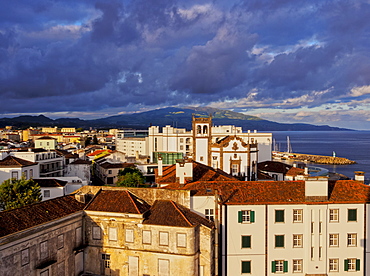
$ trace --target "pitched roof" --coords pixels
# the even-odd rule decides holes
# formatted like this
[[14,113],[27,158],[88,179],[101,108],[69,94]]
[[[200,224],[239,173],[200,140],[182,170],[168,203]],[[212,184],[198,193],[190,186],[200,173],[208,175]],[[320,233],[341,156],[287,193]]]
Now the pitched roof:
[[64,150],[56,149],[55,152],[56,152],[60,155],[65,157],[66,158],[79,158],[79,155],[78,154],[74,154],[66,150]]
[[281,162],[273,161],[265,161],[257,164],[257,166],[258,170],[265,171],[281,173],[286,174],[292,166]]
[[100,154],[105,153],[109,154],[111,151],[112,150],[108,150],[102,149],[100,150],[96,150],[93,152],[89,154],[86,155],[89,156],[95,156]]
[[69,181],[64,181],[57,179],[47,179],[41,178],[39,179],[32,179],[41,187],[64,187],[68,182]]
[[142,214],[149,210],[150,205],[143,200],[140,199],[128,191],[126,190],[119,191],[115,190],[101,190],[94,198],[91,202],[87,207],[86,210],[95,211],[112,212],[125,213],[138,214]]
[[73,195],[68,195],[37,203],[20,208],[0,212],[0,233],[0,238],[26,229],[58,219],[77,212],[83,210],[85,204],[77,201]]
[[[237,179],[223,171],[218,169],[215,169],[211,167],[197,162],[192,159],[193,171],[193,178],[192,182],[199,181],[230,181]],[[176,164],[163,168],[163,176],[158,178],[158,170],[156,170],[156,184],[168,184],[176,182]]]
[[143,224],[160,225],[164,226],[187,227],[193,227],[201,224],[213,229],[214,224],[210,221],[193,212],[189,209],[183,206],[178,204],[171,200],[156,200],[153,205],[150,209],[148,213],[148,217],[143,221]]
[[91,161],[84,160],[80,159],[78,159],[74,161],[69,164],[70,165],[77,165],[84,164],[91,165]]
[[55,138],[48,136],[43,136],[36,139],[37,140],[57,140]]
[[[176,186],[172,184],[161,189],[169,189],[190,190],[193,196],[198,196],[213,195],[216,188],[223,203],[228,204],[312,204],[313,202],[305,197],[305,186],[310,184],[302,180],[300,181],[251,181],[197,182],[187,184],[183,187]],[[363,203],[370,202],[370,187],[360,182],[353,180],[338,180],[336,181],[329,181],[328,186],[328,199],[323,202],[315,202],[315,204],[352,203]]]
[[11,155],[8,155],[7,157],[2,160],[0,160],[0,167],[22,167],[35,165],[38,163],[34,162],[33,162],[19,158],[16,157]]
[[295,167],[291,167],[288,171],[287,173],[286,171],[286,175],[292,176],[303,175],[305,174],[305,170],[300,168]]
[[135,167],[135,164],[133,163],[112,163],[106,162],[100,165],[100,166],[105,169],[116,168],[122,168],[131,167]]

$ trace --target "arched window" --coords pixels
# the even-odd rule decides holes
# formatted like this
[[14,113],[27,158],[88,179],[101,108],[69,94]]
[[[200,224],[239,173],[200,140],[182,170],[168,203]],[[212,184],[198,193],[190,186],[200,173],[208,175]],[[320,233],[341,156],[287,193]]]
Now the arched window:
[[201,127],[199,124],[197,127],[197,134],[201,134]]
[[206,125],[204,126],[203,127],[203,134],[207,134],[208,129]]

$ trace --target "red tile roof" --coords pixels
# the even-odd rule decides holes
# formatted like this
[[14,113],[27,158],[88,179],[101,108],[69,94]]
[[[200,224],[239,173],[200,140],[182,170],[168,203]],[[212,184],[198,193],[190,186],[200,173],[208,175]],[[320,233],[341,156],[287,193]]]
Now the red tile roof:
[[39,179],[32,179],[41,187],[64,187],[68,182],[69,181],[64,181],[56,179],[45,179],[41,178]]
[[38,163],[26,160],[9,155],[10,156],[8,156],[2,160],[0,160],[0,167],[22,167],[35,165]]
[[107,190],[101,190],[94,198],[88,206],[87,206],[86,210],[95,211],[112,212],[123,213],[142,214],[149,210],[150,205],[145,202],[126,190],[121,191]]
[[160,225],[164,226],[187,227],[193,227],[201,224],[213,229],[214,224],[210,221],[202,217],[181,205],[178,204],[171,200],[156,200],[150,210],[147,218],[143,222],[143,224]]
[[78,202],[73,195],[68,195],[41,202],[12,210],[0,212],[0,237],[2,237],[45,223],[58,219],[83,210],[85,204]]
[[110,153],[112,151],[110,150],[97,150],[87,155],[88,156],[95,156],[100,154],[104,152]]
[[[227,181],[238,180],[225,172],[221,170],[210,167],[192,160],[193,170],[193,178],[192,182],[199,181]],[[168,184],[176,182],[176,164],[163,168],[163,176],[158,178],[158,171],[156,168],[156,183],[161,185],[162,184]]]
[[[213,195],[216,188],[222,200],[225,204],[313,204],[309,199],[306,202],[305,191],[305,181],[231,181],[217,182],[213,182],[196,182],[187,184],[183,187],[177,184],[171,184],[161,189],[168,189],[191,190],[192,196],[198,196]],[[328,199],[323,202],[315,202],[315,204],[326,203],[324,204],[339,203],[363,203],[370,202],[370,187],[357,181],[351,180],[338,180],[328,182]]]
[[295,167],[291,167],[286,174],[287,175],[292,176],[303,175],[305,174],[305,170],[300,168]]

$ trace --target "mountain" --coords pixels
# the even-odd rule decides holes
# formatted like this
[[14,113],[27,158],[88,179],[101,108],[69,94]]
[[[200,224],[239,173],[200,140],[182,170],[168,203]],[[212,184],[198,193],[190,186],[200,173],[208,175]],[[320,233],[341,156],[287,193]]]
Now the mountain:
[[171,125],[175,127],[182,128],[191,129],[192,125],[192,116],[203,117],[211,115],[214,125],[233,125],[242,127],[244,131],[248,130],[269,131],[323,131],[350,130],[341,128],[327,126],[319,126],[307,124],[284,124],[266,120],[257,117],[231,111],[207,107],[185,107],[183,108],[171,107],[138,113],[112,116],[104,118],[92,120],[83,120],[76,118],[62,118],[53,120],[42,115],[36,116],[21,116],[13,118],[0,118],[0,127],[4,127],[7,125],[11,125],[19,127],[36,126],[80,127],[87,128],[91,127],[100,128],[127,128],[146,129],[151,125],[163,126],[167,125]]

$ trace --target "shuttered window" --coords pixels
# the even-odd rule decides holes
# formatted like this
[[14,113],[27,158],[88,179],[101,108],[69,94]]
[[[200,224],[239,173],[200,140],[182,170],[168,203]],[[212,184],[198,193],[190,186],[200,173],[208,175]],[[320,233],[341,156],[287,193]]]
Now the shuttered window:
[[241,266],[241,272],[244,273],[251,273],[251,261],[242,261]]
[[285,221],[284,214],[285,213],[284,210],[275,210],[275,222],[283,222]]
[[238,212],[238,222],[241,223],[254,223],[255,221],[255,211],[249,210],[243,210]]
[[243,236],[240,238],[242,238],[241,240],[242,244],[242,248],[251,248],[251,236]]

